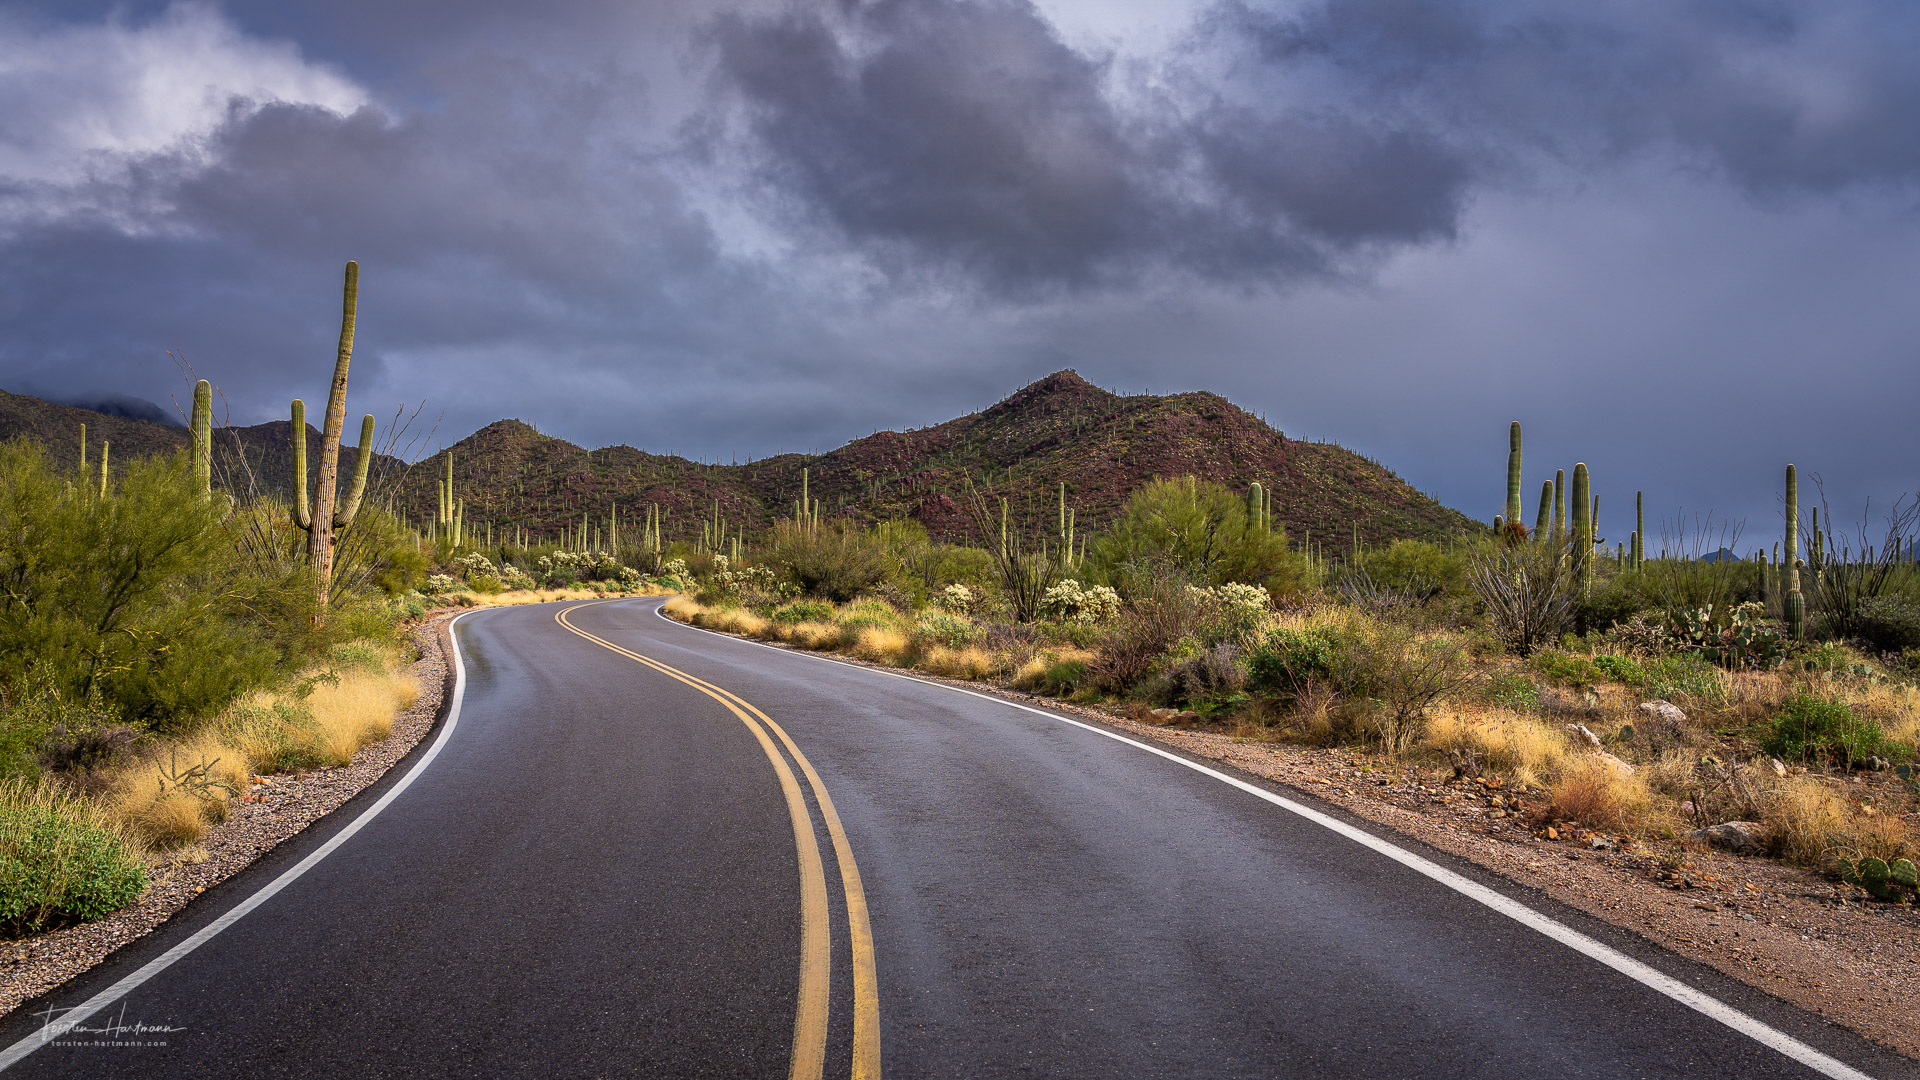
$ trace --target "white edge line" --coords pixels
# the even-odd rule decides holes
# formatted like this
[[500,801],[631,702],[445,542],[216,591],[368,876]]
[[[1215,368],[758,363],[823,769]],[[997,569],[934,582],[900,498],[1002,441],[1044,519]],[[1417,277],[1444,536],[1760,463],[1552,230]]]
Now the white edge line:
[[1076,719],[1003,698],[887,670],[848,663],[809,652],[797,652],[679,622],[656,607],[656,615],[672,625],[763,648],[955,692],[1053,719],[1143,750],[1223,782],[1324,827],[1385,856],[1611,968],[1632,979],[1834,1080],[1873,1080],[1868,1075],[1655,968],[1496,891],[1410,851],[1313,808],[1166,750]]
[[0,1071],[10,1067],[46,1043],[115,1002],[202,945],[277,894],[350,839],[405,791],[437,757],[457,725],[464,694],[466,678],[453,628],[460,619],[475,612],[462,612],[447,623],[455,677],[450,709],[442,729],[432,746],[399,781],[343,829],[281,875],[187,938],[80,1005],[61,1013],[57,1020],[50,1018],[39,1032],[22,1039],[0,1053]]

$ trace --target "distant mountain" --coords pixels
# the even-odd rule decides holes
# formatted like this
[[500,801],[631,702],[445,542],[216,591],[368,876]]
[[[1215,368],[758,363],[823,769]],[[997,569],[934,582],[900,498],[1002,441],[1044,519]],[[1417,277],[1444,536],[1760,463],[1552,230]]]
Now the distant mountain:
[[60,404],[109,416],[148,421],[166,426],[182,427],[180,419],[157,404],[144,399],[118,394],[100,394],[67,399]]
[[[1241,490],[1256,480],[1272,491],[1276,517],[1297,541],[1308,536],[1344,547],[1356,535],[1372,545],[1400,538],[1443,539],[1483,527],[1411,487],[1381,465],[1336,445],[1293,440],[1214,393],[1121,396],[1094,386],[1069,370],[1041,379],[986,410],[923,429],[877,433],[821,455],[786,454],[740,465],[709,465],[620,445],[588,451],[515,420],[500,420],[410,468],[391,458],[375,459],[386,484],[381,496],[417,523],[431,518],[449,454],[470,529],[492,523],[498,538],[516,525],[548,536],[586,516],[599,526],[617,506],[624,532],[636,537],[648,504],[661,506],[670,538],[696,537],[716,509],[732,528],[762,529],[791,513],[807,469],[810,492],[826,514],[864,523],[898,517],[917,517],[938,539],[980,541],[959,497],[967,475],[996,496],[1005,495],[1022,524],[1051,531],[1056,518],[1057,485],[1064,481],[1081,530],[1098,530],[1110,521],[1132,491],[1152,478],[1193,475]],[[87,414],[18,395],[0,394],[0,438],[27,433],[46,440],[67,459],[78,455],[75,413],[112,425],[140,422]],[[260,481],[283,491],[290,475],[286,422],[224,431],[227,441],[247,448],[247,459]],[[149,425],[100,431],[136,453],[136,433],[158,449],[185,445],[185,431]]]

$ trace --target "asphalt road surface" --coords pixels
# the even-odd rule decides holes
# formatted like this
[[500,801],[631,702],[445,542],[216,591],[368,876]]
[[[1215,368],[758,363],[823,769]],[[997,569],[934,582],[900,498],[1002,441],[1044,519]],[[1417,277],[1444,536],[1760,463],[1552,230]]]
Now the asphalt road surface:
[[[1702,1012],[1418,868],[1247,789],[1092,728],[980,696],[697,631],[657,616],[658,599],[494,609],[467,614],[455,628],[466,677],[459,711],[379,786],[192,905],[162,930],[0,1024],[14,1077],[1232,1077],[1711,1077],[1914,1076],[1914,1064],[1748,988],[1407,841],[1392,842],[1529,908],[1657,970],[1706,1003]],[[144,971],[148,976],[60,1038],[42,1022]],[[297,877],[282,879],[385,798],[391,801]],[[210,938],[203,931],[251,896],[258,904]]]

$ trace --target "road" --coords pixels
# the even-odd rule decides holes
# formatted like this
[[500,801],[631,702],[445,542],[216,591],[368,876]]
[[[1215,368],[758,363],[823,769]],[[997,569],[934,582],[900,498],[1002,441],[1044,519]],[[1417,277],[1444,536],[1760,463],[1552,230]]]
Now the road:
[[[0,1027],[0,1045],[32,1048],[7,1071],[18,1077],[992,1077],[1779,1077],[1916,1075],[1912,1063],[1752,990],[1404,840],[1441,878],[1257,794],[1272,791],[1313,812],[1310,798],[1241,777],[1243,787],[1088,726],[981,696],[699,631],[659,618],[657,599],[495,609],[467,614],[455,628],[466,676],[457,715],[383,783],[30,1010],[78,1006],[186,944],[195,945],[85,1022],[129,1025],[118,1040],[86,1031],[39,1046],[41,1019],[16,1014]],[[1700,1012],[1443,879],[1449,871],[1643,963],[1712,1000]],[[384,798],[391,800],[329,853],[284,879]],[[258,905],[211,937],[203,930],[251,896]],[[1782,1054],[1782,1038],[1803,1044],[1818,1069]],[[1710,1013],[1716,1005],[1751,1018],[1745,1033]]]

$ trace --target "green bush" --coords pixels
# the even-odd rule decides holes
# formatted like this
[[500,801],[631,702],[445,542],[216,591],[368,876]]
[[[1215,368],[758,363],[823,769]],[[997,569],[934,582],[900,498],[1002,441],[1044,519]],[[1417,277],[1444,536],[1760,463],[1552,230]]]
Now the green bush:
[[1795,696],[1784,703],[1762,748],[1768,753],[1784,759],[1820,760],[1847,766],[1876,755],[1889,755],[1897,752],[1888,743],[1882,730],[1869,719],[1857,716],[1847,704],[1820,700],[1804,694]]
[[1631,687],[1642,687],[1647,681],[1647,674],[1641,663],[1632,657],[1614,654],[1598,654],[1593,659],[1593,665],[1609,679]]
[[1725,686],[1716,668],[1697,656],[1677,654],[1657,658],[1642,664],[1646,679],[1636,687],[1650,697],[1672,701],[1682,697],[1713,701],[1724,697]]
[[1539,686],[1533,679],[1521,674],[1504,672],[1493,675],[1485,688],[1485,697],[1489,704],[1521,712],[1537,711],[1540,705]]
[[1557,649],[1544,649],[1536,652],[1529,658],[1529,664],[1549,678],[1576,688],[1588,687],[1604,679],[1602,670],[1590,657]]
[[1155,480],[1134,491],[1111,527],[1095,541],[1089,559],[1088,584],[1109,584],[1130,597],[1145,591],[1145,580],[1170,569],[1196,584],[1217,586],[1232,582],[1256,584],[1281,594],[1302,592],[1310,573],[1305,557],[1291,549],[1282,529],[1265,530],[1248,517],[1245,497],[1212,482],[1186,478]]
[[1423,602],[1441,595],[1461,595],[1467,592],[1467,558],[1463,553],[1446,549],[1430,542],[1404,539],[1395,541],[1387,547],[1365,551],[1357,562],[1357,569],[1363,570],[1375,586],[1392,594]]
[[16,937],[101,918],[137,898],[146,886],[144,866],[132,850],[85,803],[14,779],[0,783],[0,936]]
[[1255,689],[1275,692],[1283,696],[1294,696],[1305,690],[1312,681],[1330,679],[1339,655],[1341,643],[1337,634],[1328,627],[1314,627],[1306,630],[1275,628],[1247,657],[1248,685]]
[[220,724],[224,735],[247,747],[258,771],[263,774],[294,772],[327,765],[316,748],[322,740],[317,722],[304,706],[288,702],[278,702],[271,705],[242,704],[230,708]]
[[1854,626],[1860,638],[1879,653],[1900,653],[1920,647],[1920,605],[1900,595],[1883,594],[1862,602],[1855,613]]
[[960,649],[977,643],[985,637],[984,629],[965,616],[941,611],[933,611],[923,616],[915,627],[914,636],[919,640],[936,644],[952,649]]
[[796,600],[775,608],[769,615],[770,619],[777,623],[795,623],[811,621],[832,621],[835,617],[835,610],[832,604],[817,600]]
[[1085,684],[1087,677],[1087,665],[1085,661],[1076,659],[1056,661],[1046,669],[1037,687],[1041,692],[1058,697],[1069,696],[1076,692]]
[[765,559],[808,595],[844,603],[881,584],[898,565],[881,537],[844,524],[808,528],[786,520],[776,525],[773,541]]

